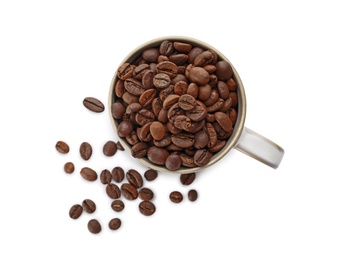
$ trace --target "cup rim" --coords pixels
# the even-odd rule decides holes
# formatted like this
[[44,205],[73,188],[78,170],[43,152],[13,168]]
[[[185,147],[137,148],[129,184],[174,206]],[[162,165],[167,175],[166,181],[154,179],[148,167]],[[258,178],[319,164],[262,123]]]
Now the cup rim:
[[[127,62],[131,62],[137,58],[137,55],[147,48],[158,46],[161,42],[166,40],[175,41],[187,42],[205,49],[210,49],[216,52],[221,59],[229,62],[233,70],[233,78],[237,85],[238,106],[237,111],[237,118],[232,135],[231,135],[223,149],[214,154],[206,165],[202,166],[192,167],[190,168],[181,166],[177,171],[170,171],[165,166],[157,165],[151,162],[146,158],[135,158],[130,156],[150,168],[162,172],[167,172],[181,174],[185,174],[195,172],[206,169],[220,160],[233,148],[234,148],[239,140],[243,130],[246,114],[246,101],[245,92],[241,78],[233,65],[226,56],[214,47],[200,40],[185,36],[165,36],[146,41],[131,51],[121,62],[118,67]],[[113,129],[119,141],[127,153],[128,152],[131,156],[131,146],[126,142],[125,138],[119,137],[117,129],[117,121],[113,118],[111,108],[116,98],[114,89],[117,81],[118,81],[117,72],[115,70],[110,86],[108,98],[108,111]]]

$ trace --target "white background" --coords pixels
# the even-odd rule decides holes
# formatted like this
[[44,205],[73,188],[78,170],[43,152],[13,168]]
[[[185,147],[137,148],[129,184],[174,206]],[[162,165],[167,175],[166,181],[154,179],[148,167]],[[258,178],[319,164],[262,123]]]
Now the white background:
[[[345,19],[342,1],[266,1],[59,1],[0,1],[0,101],[1,124],[0,147],[1,157],[0,202],[1,208],[0,259],[201,259],[345,259],[345,219],[344,132],[345,42],[344,29]],[[287,151],[280,167],[274,170],[234,150],[216,165],[198,174],[196,181],[190,187],[182,186],[177,175],[161,173],[155,181],[144,184],[155,192],[156,214],[150,217],[141,216],[137,208],[139,201],[127,202],[124,212],[116,213],[110,209],[110,201],[101,182],[88,183],[79,176],[81,167],[88,166],[98,171],[120,166],[127,170],[133,167],[142,173],[146,169],[124,152],[118,152],[113,158],[105,158],[101,152],[104,142],[117,139],[111,127],[107,109],[103,114],[92,113],[83,107],[82,100],[88,96],[94,96],[107,104],[108,90],[113,74],[124,57],[134,48],[151,39],[168,35],[190,36],[209,43],[226,55],[238,70],[245,86],[248,104],[246,126],[278,143]],[[68,208],[86,198],[94,199],[98,207],[94,215],[83,214],[79,220],[69,219]],[[179,206],[170,202],[168,196],[171,191],[179,189],[185,196],[190,188],[198,189],[199,198],[194,204],[185,199]],[[82,141],[89,141],[94,149],[94,156],[87,163],[81,160],[77,151]],[[90,218],[98,218],[104,230],[98,235],[90,234],[86,226]],[[55,142],[65,140],[71,147],[70,154],[62,155],[55,150]],[[123,225],[118,231],[110,231],[106,225],[112,217],[121,217]],[[63,164],[73,160],[77,170],[71,175],[63,173]]]

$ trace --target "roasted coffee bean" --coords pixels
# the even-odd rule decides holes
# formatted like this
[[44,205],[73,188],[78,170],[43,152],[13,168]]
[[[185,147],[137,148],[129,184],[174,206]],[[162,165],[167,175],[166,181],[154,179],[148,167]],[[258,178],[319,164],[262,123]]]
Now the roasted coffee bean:
[[172,143],[166,147],[165,148],[166,150],[171,151],[181,151],[184,149],[182,148],[177,146],[173,143]]
[[209,65],[205,65],[203,68],[210,74],[214,73],[216,71],[216,67],[214,65],[208,64]]
[[65,162],[64,169],[65,173],[70,174],[74,172],[75,167],[73,163],[71,162],[67,162],[66,164]]
[[194,67],[190,69],[189,76],[190,80],[195,83],[199,85],[204,85],[208,83],[209,79],[209,74],[206,70],[201,67]]
[[158,61],[157,60],[159,55],[160,54],[158,49],[156,48],[151,48],[144,50],[142,54],[142,58],[148,62],[154,63]]
[[181,153],[180,156],[181,160],[181,164],[186,167],[196,167],[196,164],[194,162],[193,157],[190,156],[184,153]]
[[134,69],[133,78],[140,80],[141,80],[146,71],[150,70],[149,69],[149,65],[147,64],[141,64],[139,65]]
[[125,89],[131,94],[135,96],[140,96],[145,90],[142,85],[140,81],[130,78],[126,80],[125,79],[124,85]]
[[158,63],[156,67],[157,71],[157,73],[163,73],[167,74],[170,78],[174,78],[177,74],[178,72],[178,68],[176,64],[172,62],[168,61],[164,61],[159,63]]
[[118,218],[114,218],[110,220],[108,225],[109,229],[114,230],[116,230],[120,228],[121,224],[121,220]]
[[173,105],[177,103],[180,97],[179,95],[174,94],[170,94],[163,102],[163,107],[164,109],[168,109]]
[[94,234],[97,234],[101,232],[102,228],[98,220],[94,219],[91,219],[88,223],[88,225],[87,226],[89,231]]
[[96,204],[90,199],[86,199],[82,202],[82,206],[84,210],[88,213],[92,213],[96,211]]
[[229,132],[232,130],[232,124],[231,120],[225,113],[221,112],[216,112],[215,114],[215,118],[218,123],[223,129],[224,131]]
[[178,103],[181,109],[182,108],[184,110],[190,110],[194,108],[197,104],[195,98],[192,96],[188,94],[183,94],[183,95],[179,97]]
[[150,170],[145,171],[144,176],[147,181],[152,181],[156,179],[158,175],[157,171],[152,169],[148,169]]
[[200,120],[202,121],[198,121],[196,122],[192,121],[191,126],[187,129],[185,130],[189,133],[195,133],[199,131],[203,128],[205,124],[205,120]]
[[207,113],[207,112],[206,108],[204,104],[198,100],[195,102],[197,103],[195,107],[193,109],[186,111],[185,115],[191,119],[191,120],[196,121],[200,121],[206,117]]
[[187,174],[181,174],[180,177],[180,182],[184,185],[189,185],[193,183],[196,177],[196,174],[194,173],[191,173]]
[[89,110],[93,112],[99,113],[104,111],[104,104],[99,100],[95,98],[91,97],[88,97],[83,100],[83,105]]
[[[159,63],[165,61],[169,61],[169,58],[167,56],[163,55],[159,55],[157,61]],[[156,70],[157,72],[157,68],[156,66]]]
[[232,77],[233,73],[233,71],[231,65],[226,61],[220,61],[216,63],[216,74],[219,80],[224,81],[225,81]]
[[[139,103],[133,103],[129,104],[126,108],[125,112],[127,113],[125,114],[131,115],[129,114],[135,113],[141,110],[142,109],[142,105]],[[145,93],[144,91],[143,95]]]
[[185,67],[183,66],[178,66],[178,70],[179,70],[177,75],[173,78],[171,80],[171,84],[174,85],[179,82],[181,82],[179,81],[187,83],[188,81],[188,80],[184,74],[184,73],[183,71],[183,74],[180,74],[181,67],[183,67],[183,69],[185,72]]
[[184,65],[188,59],[188,55],[180,53],[178,54],[173,54],[169,56],[169,60],[178,66]]
[[111,207],[114,211],[119,212],[120,212],[125,208],[125,204],[120,200],[116,199],[118,200],[114,200],[111,204]]
[[134,145],[140,142],[140,141],[135,130],[134,130],[127,136],[125,136],[126,141],[131,145],[133,146]]
[[167,150],[154,146],[152,146],[148,148],[147,155],[148,158],[152,163],[160,165],[164,165],[165,163],[165,161],[169,154]]
[[232,104],[232,100],[230,96],[225,100],[224,99],[223,107],[222,105],[221,109],[218,110],[221,112],[229,113],[228,112],[230,111]]
[[198,47],[193,47],[195,48],[192,48],[190,52],[188,54],[188,62],[192,65],[193,65],[195,58],[204,51],[202,48]]
[[166,126],[167,130],[172,134],[178,134],[182,132],[182,130],[177,128],[169,121],[168,121],[165,126]]
[[162,101],[158,96],[157,98],[153,99],[152,104],[152,110],[155,116],[156,117],[157,117],[159,113],[163,106],[162,105]]
[[199,166],[205,166],[209,161],[212,156],[212,153],[211,153],[205,149],[200,149],[199,151],[198,149],[194,155],[194,163]]
[[143,185],[143,181],[142,177],[139,172],[133,169],[131,169],[126,173],[126,177],[129,183],[133,185],[137,189],[142,187]]
[[118,142],[120,141],[116,142],[117,149],[121,151],[124,151],[124,148],[120,142]]
[[151,189],[147,188],[143,187],[145,188],[140,189],[138,193],[139,198],[145,201],[148,201],[153,199],[154,194]]
[[212,112],[210,113],[215,112],[219,110],[223,107],[224,103],[224,100],[221,98],[219,98],[217,102],[210,106],[206,107],[207,112]]
[[135,200],[138,196],[138,192],[136,188],[132,185],[128,183],[123,183],[121,187],[121,192],[124,197],[129,200]]
[[163,89],[169,86],[171,81],[170,77],[167,74],[163,73],[159,73],[154,76],[153,81],[154,86],[159,89]]
[[160,54],[167,56],[172,54],[174,50],[173,45],[174,44],[170,41],[166,40],[167,41],[164,41],[160,44],[159,51]]
[[79,152],[81,157],[85,160],[89,160],[92,154],[92,146],[87,142],[83,142],[80,146]]
[[166,109],[161,109],[161,110],[158,115],[157,118],[157,120],[163,124],[167,123],[168,121],[168,114],[167,116],[168,110]]
[[188,43],[178,42],[174,42],[173,45],[174,49],[178,51],[179,52],[185,53],[189,53],[192,48],[192,45]]
[[137,96],[133,95],[126,91],[122,96],[123,101],[128,105],[132,103],[138,103],[139,101],[139,96]]
[[212,153],[215,153],[223,149],[226,144],[226,141],[222,140],[217,140],[216,144],[212,147],[208,148],[208,151]]
[[141,158],[147,155],[149,147],[147,143],[143,142],[138,142],[137,144],[133,145],[131,149],[131,153],[134,158]]
[[117,151],[117,147],[115,142],[113,141],[108,141],[104,144],[103,149],[103,154],[106,156],[111,156],[115,155],[115,154]]
[[230,92],[230,93],[229,95],[232,101],[232,103],[231,107],[235,108],[237,106],[238,102],[238,97],[236,92]]
[[139,103],[144,107],[145,107],[151,104],[153,100],[156,96],[156,92],[157,93],[155,89],[149,89],[144,92],[143,92],[139,98]]
[[150,128],[151,122],[150,122],[146,124],[140,128],[137,128],[137,132],[138,138],[142,141],[146,142],[150,142],[152,140],[152,136],[150,132]]
[[83,178],[88,181],[93,181],[97,180],[98,176],[96,172],[92,169],[88,167],[85,167],[81,169],[80,173]]
[[210,95],[208,99],[204,101],[204,105],[207,107],[212,105],[216,103],[219,99],[219,94],[217,89],[212,89]]
[[125,63],[123,64],[118,68],[117,75],[121,80],[125,80],[131,77],[132,77],[134,69],[134,67],[129,63]]
[[210,85],[208,84],[202,86],[201,87],[200,85],[198,95],[198,99],[203,101],[208,99],[210,97],[212,89]]
[[178,115],[180,116],[176,116],[174,122],[174,126],[179,129],[181,129],[187,131],[188,131],[192,124],[192,122],[190,118],[184,115]]
[[158,147],[165,147],[171,144],[171,136],[167,134],[166,134],[162,140],[158,140],[160,141],[154,139],[153,142],[154,145]]
[[149,130],[152,136],[155,140],[162,140],[165,136],[166,130],[164,126],[161,122],[155,121],[151,123],[150,126]]
[[178,103],[176,103],[169,108],[167,116],[169,121],[172,123],[174,123],[175,117],[179,115],[184,115],[185,113],[185,111],[179,107]]
[[197,132],[194,137],[194,147],[197,149],[202,149],[206,147],[209,141],[209,137],[207,133],[205,131],[201,130],[202,131]]
[[145,71],[145,72],[142,77],[142,85],[144,89],[149,89],[153,88],[153,82],[154,74],[153,70],[150,69],[150,70]]
[[134,124],[129,121],[122,121],[118,126],[118,135],[121,137],[125,137],[132,133],[134,126],[132,125]]
[[214,122],[215,120],[214,114],[208,113],[206,117],[206,121],[209,122]]
[[168,170],[173,171],[175,171],[180,168],[180,167],[182,163],[180,156],[177,154],[170,154],[167,158],[165,162],[165,166]]
[[142,201],[139,205],[139,209],[140,213],[141,213],[145,216],[150,216],[154,214],[156,210],[155,206],[152,202],[148,201]]
[[198,196],[198,194],[196,190],[192,189],[193,190],[189,190],[188,193],[188,199],[193,202],[197,200]]
[[196,151],[195,147],[192,147],[184,149],[185,154],[189,156],[194,156],[194,155]]
[[170,87],[165,88],[165,89],[160,91],[159,96],[159,97],[162,102],[171,94],[173,94],[173,90],[174,86],[172,85],[168,86]]
[[212,52],[208,50],[201,53],[197,56],[195,57],[194,62],[193,61],[194,66],[198,67],[202,67],[212,63],[214,58],[214,56]]
[[181,148],[188,148],[193,146],[194,144],[194,136],[193,134],[185,133],[179,133],[181,134],[172,135],[172,143]]
[[120,98],[122,98],[123,94],[125,93],[124,82],[123,80],[118,80],[115,85],[115,95]]
[[190,83],[188,86],[187,90],[187,94],[188,94],[194,97],[195,98],[197,98],[199,93],[199,89],[198,85],[194,83]]
[[217,86],[220,97],[224,99],[224,100],[228,98],[229,96],[229,89],[226,83],[222,81],[218,81]]
[[70,149],[67,143],[66,143],[62,141],[58,141],[55,146],[56,150],[61,153],[63,154],[67,154],[68,153]]
[[181,192],[177,191],[172,191],[174,192],[171,192],[169,196],[170,200],[174,203],[178,203],[182,202],[183,198],[183,196]]
[[227,80],[226,83],[229,89],[229,91],[236,91],[237,87],[237,85],[233,78],[231,78]]
[[237,117],[237,112],[234,108],[230,108],[229,116],[233,124],[235,124]]
[[70,208],[69,213],[70,218],[74,219],[78,219],[82,213],[83,211],[83,207],[81,205],[77,204],[74,205]]
[[112,178],[115,182],[119,183],[123,181],[124,177],[125,176],[124,171],[122,167],[117,166],[113,168],[111,173],[112,177]]
[[150,111],[146,109],[142,109],[136,114],[135,119],[138,124],[142,126],[147,123],[149,122],[153,122],[155,118],[154,114]]
[[109,183],[106,187],[106,192],[109,197],[113,199],[116,199],[120,197],[121,196],[121,192],[119,188],[116,184],[112,183]]
[[111,182],[112,178],[112,176],[109,170],[106,169],[102,170],[102,171],[100,175],[100,180],[102,184],[109,184]]
[[212,74],[211,73],[208,84],[212,87],[212,88],[216,86],[218,82],[218,79],[216,75]]
[[125,113],[125,108],[122,103],[118,102],[114,102],[111,107],[112,116],[116,119],[118,119],[122,118]]
[[218,122],[213,122],[215,123],[212,123],[217,133],[217,135],[218,139],[223,140],[224,140],[230,137],[233,131],[233,130],[232,126],[229,132],[226,131],[220,126]]
[[216,144],[217,140],[217,134],[212,124],[210,123],[206,123],[205,128],[205,130],[209,137],[209,141],[207,146],[210,148],[214,146]]

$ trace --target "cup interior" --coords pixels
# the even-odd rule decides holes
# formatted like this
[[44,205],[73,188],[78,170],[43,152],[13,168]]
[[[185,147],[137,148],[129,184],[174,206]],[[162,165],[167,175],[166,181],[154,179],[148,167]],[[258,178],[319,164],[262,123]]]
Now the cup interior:
[[[135,49],[126,56],[119,66],[126,62],[131,63],[139,57],[145,49],[159,46],[161,42],[166,40],[175,41],[179,41],[192,44],[194,46],[198,46],[206,50],[211,49],[216,52],[220,60],[224,60],[230,63],[233,70],[233,78],[237,85],[238,106],[237,109],[237,119],[233,128],[233,132],[223,149],[213,155],[208,163],[201,167],[194,167],[190,168],[181,166],[177,171],[169,171],[166,167],[154,164],[146,158],[134,158],[148,167],[161,172],[167,172],[183,174],[196,172],[206,168],[216,163],[222,158],[235,146],[239,139],[243,130],[246,112],[246,103],[245,94],[242,82],[236,70],[231,62],[222,53],[212,46],[199,40],[188,37],[180,36],[169,36],[165,37],[157,38],[142,44]],[[112,126],[117,136],[119,141],[127,152],[131,154],[131,146],[127,143],[125,139],[118,136],[118,122],[113,118],[111,110],[112,104],[116,101],[116,97],[114,89],[118,80],[117,73],[115,72],[110,85],[108,104],[108,109]]]

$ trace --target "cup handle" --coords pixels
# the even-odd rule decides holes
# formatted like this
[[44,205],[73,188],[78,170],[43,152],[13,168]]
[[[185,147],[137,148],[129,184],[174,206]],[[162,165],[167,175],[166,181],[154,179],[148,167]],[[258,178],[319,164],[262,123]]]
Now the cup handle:
[[284,154],[284,149],[270,140],[251,130],[245,127],[244,128],[238,142],[234,148],[253,158],[275,169],[279,166]]

